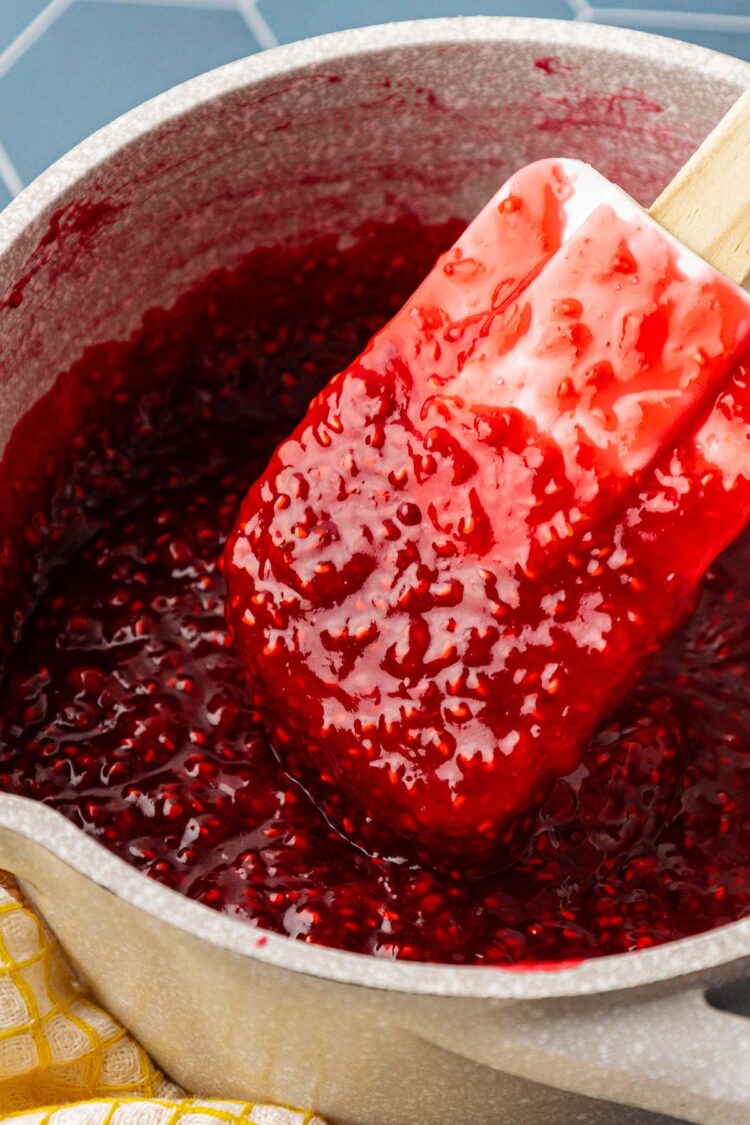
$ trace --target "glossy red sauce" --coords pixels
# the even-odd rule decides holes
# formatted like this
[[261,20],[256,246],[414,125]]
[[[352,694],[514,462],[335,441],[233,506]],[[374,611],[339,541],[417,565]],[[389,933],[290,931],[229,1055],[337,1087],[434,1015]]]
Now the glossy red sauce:
[[[343,253],[327,242],[287,255],[256,255],[234,274],[215,275],[168,313],[152,313],[135,340],[93,349],[19,428],[3,462],[0,507],[10,527],[19,496],[44,500],[43,478],[55,481],[55,496],[26,528],[16,604],[36,603],[26,620],[16,619],[14,645],[0,698],[0,783],[4,789],[47,802],[136,867],[199,901],[296,938],[389,957],[490,964],[567,960],[643,947],[723,924],[750,912],[750,537],[743,537],[712,566],[697,613],[653,663],[616,715],[601,726],[574,773],[555,783],[506,868],[473,880],[396,856],[378,859],[339,836],[299,785],[289,779],[270,751],[226,631],[219,557],[248,483],[261,473],[275,445],[294,427],[314,390],[349,362],[409,293],[457,232],[457,224],[427,230],[407,221],[393,228],[373,229]],[[55,446],[57,428],[79,433],[73,464]]]

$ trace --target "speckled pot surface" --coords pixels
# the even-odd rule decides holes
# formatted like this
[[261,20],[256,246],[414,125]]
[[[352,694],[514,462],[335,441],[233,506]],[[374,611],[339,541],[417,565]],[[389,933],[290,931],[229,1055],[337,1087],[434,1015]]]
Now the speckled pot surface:
[[[16,422],[88,344],[129,335],[149,307],[166,306],[213,267],[232,265],[261,242],[285,243],[335,229],[345,237],[366,218],[388,219],[409,208],[427,220],[470,214],[516,166],[546,155],[584,157],[647,203],[750,81],[750,65],[683,44],[620,30],[534,20],[464,19],[394,25],[343,33],[274,50],[197,78],[126,115],[79,146],[24,191],[0,217],[0,295],[23,290],[23,302],[0,308],[0,452]],[[336,1120],[367,1123],[531,1121],[657,1121],[657,1113],[697,1122],[750,1121],[750,1024],[707,1005],[706,985],[740,977],[750,964],[750,919],[669,945],[547,971],[393,963],[297,943],[273,933],[259,946],[255,930],[149,881],[46,807],[0,794],[0,864],[17,873],[99,995],[177,1079],[196,1091],[313,1105]],[[106,207],[106,222],[45,240],[52,214],[79,205]]]

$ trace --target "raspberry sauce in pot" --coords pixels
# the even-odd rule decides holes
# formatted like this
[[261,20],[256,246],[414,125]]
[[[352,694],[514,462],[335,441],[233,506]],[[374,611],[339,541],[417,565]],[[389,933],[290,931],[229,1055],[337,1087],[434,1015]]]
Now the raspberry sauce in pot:
[[[298,939],[381,956],[471,964],[555,962],[643,948],[735,920],[750,911],[750,537],[743,536],[713,566],[696,612],[589,744],[581,767],[555,785],[516,838],[511,863],[473,878],[384,852],[374,825],[370,851],[354,845],[328,822],[307,790],[286,775],[269,746],[225,625],[223,580],[218,561],[245,492],[323,383],[349,362],[409,293],[461,228],[458,222],[428,229],[408,219],[389,227],[369,227],[343,251],[331,239],[283,253],[257,251],[236,270],[213,275],[168,312],[150,313],[135,339],[92,348],[19,425],[0,466],[0,512],[10,528],[23,497],[39,495],[37,516],[25,525],[14,597],[18,611],[0,699],[0,787],[48,803],[138,869],[201,902]],[[54,495],[46,501],[44,482],[53,479]]]

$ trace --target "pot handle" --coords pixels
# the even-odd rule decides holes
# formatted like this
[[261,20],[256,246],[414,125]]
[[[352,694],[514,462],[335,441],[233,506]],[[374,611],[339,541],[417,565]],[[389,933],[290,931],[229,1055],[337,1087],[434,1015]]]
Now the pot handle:
[[[504,1004],[488,1013],[487,1007],[474,1009],[473,1016],[447,1022],[445,1030],[433,1025],[423,1037],[450,1051],[509,1074],[578,1094],[665,1114],[700,1125],[739,1125],[750,1122],[750,1018],[735,1012],[744,1010],[742,1001],[730,1012],[711,1005],[704,987],[695,987],[654,997],[629,1000],[625,995]],[[745,981],[746,1005],[750,1013],[750,981]]]

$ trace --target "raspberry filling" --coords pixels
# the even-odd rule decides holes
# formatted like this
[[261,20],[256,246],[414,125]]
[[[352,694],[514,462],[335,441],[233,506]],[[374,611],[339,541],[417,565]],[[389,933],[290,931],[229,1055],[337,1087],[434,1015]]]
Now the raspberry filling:
[[[406,219],[391,227],[372,227],[344,252],[328,241],[284,253],[252,255],[236,272],[214,275],[167,313],[150,313],[136,339],[93,349],[20,424],[0,466],[0,507],[8,527],[30,495],[39,510],[17,538],[13,642],[0,695],[0,784],[4,790],[46,802],[134,866],[195,899],[260,926],[304,940],[387,957],[479,964],[556,962],[641,948],[730,922],[750,912],[750,537],[746,533],[711,566],[695,614],[651,663],[616,713],[599,726],[575,769],[554,783],[535,812],[517,824],[503,868],[475,876],[422,863],[380,836],[377,824],[358,824],[360,847],[345,838],[353,811],[339,806],[327,818],[312,778],[291,779],[275,756],[226,628],[220,555],[237,517],[242,495],[334,370],[342,370],[400,305],[459,231],[459,223],[430,229]],[[68,431],[79,434],[72,460],[62,455]],[[55,495],[42,500],[51,471]]]

